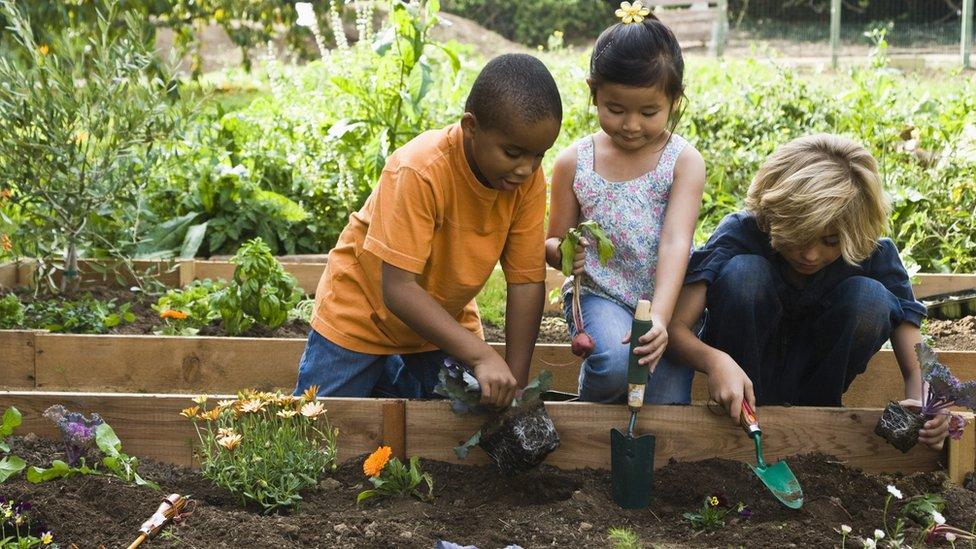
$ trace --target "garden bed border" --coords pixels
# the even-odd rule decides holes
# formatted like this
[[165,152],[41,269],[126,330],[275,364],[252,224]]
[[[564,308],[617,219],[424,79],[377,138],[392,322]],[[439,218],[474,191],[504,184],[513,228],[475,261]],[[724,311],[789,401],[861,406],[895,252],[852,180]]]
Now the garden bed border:
[[[949,479],[960,484],[973,469],[976,456],[976,431],[972,414],[965,414],[970,423],[962,440],[948,442],[946,451],[938,452],[918,445],[904,455],[872,433],[881,409],[853,408],[763,407],[758,410],[764,427],[764,452],[769,461],[798,453],[825,452],[852,466],[871,472],[920,472],[946,468]],[[2,406],[18,406],[24,421],[17,431],[20,435],[29,432],[55,440],[59,437],[55,425],[41,415],[48,406],[59,403],[85,413],[98,412],[118,432],[126,453],[181,465],[193,465],[193,449],[198,443],[192,423],[179,415],[180,410],[192,405],[192,395],[77,393],[34,391],[8,392],[0,392]],[[371,451],[381,444],[392,446],[395,455],[459,462],[451,449],[475,432],[484,418],[453,415],[447,402],[386,399],[323,398],[331,425],[339,429],[339,458],[341,462]],[[717,457],[752,462],[755,456],[751,440],[723,414],[716,414],[703,405],[682,406],[646,406],[640,414],[636,433],[657,435],[655,467],[663,466],[672,458],[688,461]],[[626,427],[629,414],[625,406],[556,402],[545,405],[561,436],[561,445],[547,460],[548,464],[565,469],[588,468],[609,469],[609,429]],[[488,462],[481,450],[474,450],[465,462],[475,464]],[[211,399],[232,398],[225,395],[211,395]]]

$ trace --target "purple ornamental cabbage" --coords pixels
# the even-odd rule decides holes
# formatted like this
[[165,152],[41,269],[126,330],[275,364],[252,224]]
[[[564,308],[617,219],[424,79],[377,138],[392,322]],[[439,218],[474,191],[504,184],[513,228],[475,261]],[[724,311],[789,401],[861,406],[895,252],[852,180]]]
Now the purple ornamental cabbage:
[[949,436],[957,441],[962,436],[967,421],[961,416],[952,413],[947,409],[953,406],[961,406],[976,411],[976,381],[962,382],[950,373],[949,368],[939,362],[933,350],[926,345],[921,343],[916,345],[916,352],[918,356],[924,381],[928,383],[928,390],[923,394],[921,414],[928,418],[934,417],[940,414],[945,414],[949,416]]
[[65,447],[66,460],[70,466],[77,466],[87,450],[93,447],[95,440],[95,428],[104,422],[97,413],[92,413],[90,420],[82,414],[77,412],[70,412],[62,405],[58,404],[48,408],[43,415],[56,424],[60,430]]

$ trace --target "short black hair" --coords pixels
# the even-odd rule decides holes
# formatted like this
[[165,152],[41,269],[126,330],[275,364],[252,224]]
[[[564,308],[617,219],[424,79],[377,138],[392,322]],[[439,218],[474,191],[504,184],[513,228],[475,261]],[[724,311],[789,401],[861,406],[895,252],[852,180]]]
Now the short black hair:
[[489,61],[480,72],[472,86],[465,104],[465,111],[473,114],[480,126],[492,128],[502,126],[508,121],[514,118],[533,123],[549,118],[562,122],[562,104],[557,85],[550,72],[540,60],[531,55],[514,53],[500,55]]
[[676,102],[684,97],[684,85],[683,81],[684,63],[680,45],[670,29],[652,14],[639,23],[618,23],[606,29],[599,37],[593,49],[590,65],[590,81],[593,92],[602,82],[639,87],[659,86],[671,101]]

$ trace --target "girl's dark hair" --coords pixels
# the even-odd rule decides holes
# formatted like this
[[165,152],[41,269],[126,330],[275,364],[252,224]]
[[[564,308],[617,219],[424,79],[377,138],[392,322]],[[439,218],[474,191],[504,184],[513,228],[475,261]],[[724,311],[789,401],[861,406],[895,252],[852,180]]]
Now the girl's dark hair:
[[680,119],[685,91],[683,81],[684,63],[680,47],[672,31],[652,14],[639,23],[618,23],[604,30],[597,40],[591,56],[589,81],[592,95],[596,96],[597,88],[605,82],[638,87],[659,86],[668,98],[680,108],[669,118],[669,130],[673,130]]

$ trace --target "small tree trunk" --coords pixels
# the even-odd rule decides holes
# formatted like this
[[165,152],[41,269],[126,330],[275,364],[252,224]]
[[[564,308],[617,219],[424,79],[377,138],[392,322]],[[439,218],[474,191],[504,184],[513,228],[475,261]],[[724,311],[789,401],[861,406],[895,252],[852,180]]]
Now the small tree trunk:
[[76,241],[73,237],[69,239],[67,248],[65,253],[64,272],[63,270],[60,289],[62,294],[69,296],[73,296],[79,288],[80,282],[80,278],[78,268],[78,262]]

